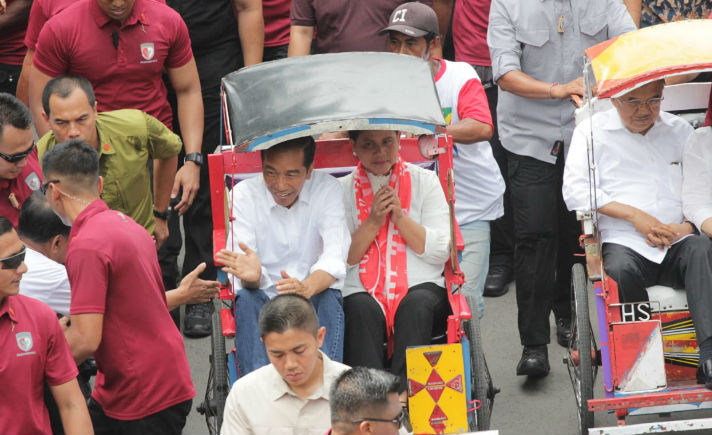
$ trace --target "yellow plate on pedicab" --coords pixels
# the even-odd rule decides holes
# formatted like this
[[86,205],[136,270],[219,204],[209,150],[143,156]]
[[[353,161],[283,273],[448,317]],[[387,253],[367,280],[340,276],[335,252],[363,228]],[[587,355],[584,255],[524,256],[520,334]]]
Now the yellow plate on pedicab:
[[465,371],[462,344],[450,344],[414,347],[408,348],[406,352],[410,420],[414,434],[446,434],[463,433],[468,431]]
[[597,85],[599,98],[615,97],[655,80],[673,75],[712,70],[712,20],[702,19],[669,23],[653,26],[627,33],[596,45],[586,50],[585,54],[590,60]]

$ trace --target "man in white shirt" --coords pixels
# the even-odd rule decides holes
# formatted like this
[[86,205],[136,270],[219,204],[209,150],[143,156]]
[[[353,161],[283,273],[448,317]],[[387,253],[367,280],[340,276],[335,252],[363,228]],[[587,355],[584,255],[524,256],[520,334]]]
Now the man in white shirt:
[[[612,100],[615,109],[600,113],[576,127],[564,172],[563,195],[569,209],[582,211],[596,208],[599,215],[598,223],[603,245],[603,260],[606,273],[617,282],[621,302],[648,301],[646,287],[658,284],[685,289],[700,348],[700,368],[697,380],[712,389],[712,293],[707,290],[712,278],[712,243],[706,235],[700,235],[693,224],[684,219],[682,204],[682,171],[683,147],[694,130],[687,122],[676,116],[660,111],[664,82],[660,79]],[[595,131],[593,141],[595,177],[595,197],[590,187],[587,143],[591,131]]]
[[240,377],[268,363],[267,354],[257,332],[257,320],[261,308],[270,298],[283,293],[297,293],[311,300],[318,314],[320,326],[327,327],[323,352],[336,361],[342,361],[344,322],[341,291],[346,270],[345,265],[351,238],[344,219],[343,194],[339,182],[329,174],[312,170],[315,150],[314,140],[310,136],[290,140],[262,151],[262,175],[240,182],[234,189],[232,201],[234,220],[227,238],[227,249],[219,252],[216,259],[227,267],[222,269],[236,278],[233,283],[237,291],[235,304],[237,359]]
[[683,186],[682,191],[683,211],[685,215],[700,231],[712,237],[712,127],[707,125],[697,129],[685,145],[683,157]]
[[277,296],[265,304],[259,316],[259,334],[266,348],[270,363],[237,380],[229,393],[225,407],[221,435],[254,434],[324,434],[330,426],[329,409],[329,390],[335,379],[349,367],[333,361],[318,349],[325,339],[325,327],[319,327],[317,315],[309,300],[297,294],[283,294]]

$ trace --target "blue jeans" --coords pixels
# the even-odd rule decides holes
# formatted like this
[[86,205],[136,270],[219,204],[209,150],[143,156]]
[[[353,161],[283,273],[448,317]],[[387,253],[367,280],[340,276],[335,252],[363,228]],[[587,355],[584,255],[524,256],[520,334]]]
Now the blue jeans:
[[[258,319],[261,308],[268,302],[269,298],[263,290],[240,289],[236,294],[235,305],[236,333],[235,338],[238,373],[240,377],[269,363],[264,344],[260,339],[258,327]],[[320,325],[326,327],[326,335],[321,350],[332,360],[341,362],[343,357],[344,322],[343,303],[341,291],[329,288],[313,296],[310,300],[316,310]]]
[[462,288],[463,294],[474,297],[477,304],[478,315],[481,319],[484,314],[484,301],[483,294],[485,282],[489,267],[490,235],[490,221],[474,221],[460,226],[465,245],[460,264],[461,269],[465,275],[465,283]]

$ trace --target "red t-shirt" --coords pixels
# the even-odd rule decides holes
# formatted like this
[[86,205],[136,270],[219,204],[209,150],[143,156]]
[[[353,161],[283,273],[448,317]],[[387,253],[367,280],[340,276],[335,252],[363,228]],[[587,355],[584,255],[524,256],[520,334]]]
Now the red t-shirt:
[[[291,11],[291,24],[301,26],[314,26],[316,30],[316,38],[315,53],[326,53],[360,51],[387,51],[387,35],[378,35],[379,31],[387,26],[391,14],[395,8],[407,1],[405,0],[370,0],[366,1],[346,0],[292,0]],[[432,0],[421,0],[422,3],[432,6]]]
[[[26,51],[23,41],[27,27],[27,22],[24,23],[11,29],[8,31],[4,31],[0,40],[0,64],[11,65],[22,65]],[[7,0],[7,6],[8,8],[11,4],[21,0]]]
[[78,0],[34,0],[31,8],[27,30],[24,40],[25,47],[35,51],[37,41],[40,33],[44,25],[49,19],[77,1]]
[[[38,161],[36,148],[26,161],[26,164],[16,178],[12,179],[4,179],[0,178],[0,215],[9,219],[17,228],[20,208],[23,203],[32,193],[40,188],[42,180],[41,175],[41,168]],[[11,201],[11,193],[16,201]]]
[[66,260],[66,266],[72,292],[70,311],[72,315],[101,312],[104,316],[101,342],[94,355],[98,368],[98,372],[92,397],[102,405],[107,416],[121,420],[140,419],[192,398],[195,392],[182,338],[168,311],[154,242],[146,230],[121,212],[110,210],[102,200],[96,200],[78,215],[72,226]]
[[288,44],[290,39],[290,0],[262,0],[263,7],[264,27],[264,47],[270,47],[279,46]]
[[[72,73],[86,77],[93,85],[100,112],[131,108],[141,110],[159,119],[168,127],[172,127],[172,112],[166,97],[167,91],[162,79],[163,68],[178,68],[192,60],[191,43],[186,25],[178,13],[170,7],[152,0],[136,0],[131,13],[123,25],[109,18],[98,6],[95,0],[78,0],[76,4],[71,6],[50,19],[40,32],[33,64],[41,72],[52,77],[67,73]],[[118,48],[113,47],[114,31],[118,36]]]
[[76,378],[78,371],[55,313],[45,304],[37,300],[22,295],[6,296],[0,304],[0,382],[2,389],[0,396],[0,434],[50,434],[51,430],[48,412],[44,404],[44,384],[45,380],[50,386],[59,386]]
[[466,62],[472,65],[485,66],[491,66],[491,62],[489,50],[487,43],[487,32],[489,15],[491,0],[458,0],[455,4],[452,26],[453,42],[455,50],[455,57],[456,61]]

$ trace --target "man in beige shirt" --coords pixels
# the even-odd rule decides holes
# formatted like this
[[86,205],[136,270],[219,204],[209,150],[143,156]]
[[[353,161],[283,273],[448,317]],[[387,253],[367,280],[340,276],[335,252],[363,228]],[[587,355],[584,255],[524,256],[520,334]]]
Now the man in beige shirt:
[[296,294],[281,294],[266,303],[259,315],[259,331],[271,364],[262,367],[240,378],[233,386],[228,396],[223,418],[222,435],[251,434],[323,434],[330,428],[329,389],[334,380],[349,367],[331,360],[319,350],[326,332],[324,327],[319,328],[317,315],[309,300]]

